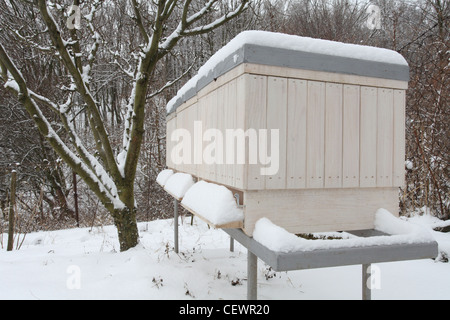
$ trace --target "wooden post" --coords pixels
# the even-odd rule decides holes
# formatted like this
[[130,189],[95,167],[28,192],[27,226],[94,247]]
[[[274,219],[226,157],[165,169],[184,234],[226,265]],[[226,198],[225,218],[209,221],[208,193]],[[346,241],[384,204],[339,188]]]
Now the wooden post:
[[174,249],[175,253],[179,253],[178,227],[178,200],[176,199],[174,199],[174,239]]
[[15,170],[13,170],[11,176],[11,186],[10,191],[11,195],[9,213],[9,223],[8,238],[7,251],[12,251],[13,249],[14,235],[14,229],[15,215],[14,210],[15,204],[16,182],[16,180],[17,174]]

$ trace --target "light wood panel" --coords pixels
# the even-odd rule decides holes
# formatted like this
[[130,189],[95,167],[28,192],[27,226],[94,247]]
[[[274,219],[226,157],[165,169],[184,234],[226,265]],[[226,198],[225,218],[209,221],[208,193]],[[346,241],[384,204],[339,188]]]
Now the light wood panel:
[[322,188],[324,185],[324,165],[325,123],[325,82],[308,81],[308,93],[307,116],[307,166],[307,171],[306,188]]
[[[236,121],[235,132],[245,132],[246,110],[245,99],[247,90],[245,76],[242,76],[236,79]],[[243,189],[247,181],[247,177],[245,168],[245,152],[246,154],[245,145],[245,138],[242,149],[236,140],[235,154],[234,158],[235,168],[235,174],[234,187],[239,189]],[[239,159],[243,154],[243,161]]]
[[[265,181],[266,189],[286,189],[286,141],[287,119],[287,99],[288,95],[287,86],[287,78],[268,77],[267,108],[267,148],[266,152],[268,156],[266,163],[262,165],[266,170]],[[278,136],[278,140],[276,140],[276,136]],[[261,149],[262,145],[259,146]]]
[[393,146],[394,150],[393,167],[393,186],[405,187],[405,123],[406,119],[405,110],[406,105],[405,96],[405,90],[394,90],[394,116],[393,114],[394,119]]
[[359,146],[360,128],[359,124],[360,116],[360,87],[352,85],[344,85],[343,102],[343,172],[342,170],[343,177],[343,187],[346,188],[359,187]]
[[306,80],[289,79],[288,84],[288,107],[287,130],[287,148],[286,152],[287,180],[287,188],[291,189],[306,188],[306,162],[307,110],[307,99],[308,89]]
[[378,89],[377,128],[377,187],[381,187],[392,186],[393,160],[393,115],[394,115],[393,108],[394,99],[393,97],[393,89]]
[[374,228],[374,219],[376,211],[380,208],[384,208],[393,214],[399,215],[398,188],[339,188],[337,189],[314,189],[292,190],[272,190],[248,191],[244,193],[245,212],[244,231],[251,236],[253,232],[255,223],[261,218],[267,218],[277,225],[293,233],[301,233],[335,231],[345,231]]
[[377,165],[377,88],[371,87],[361,87],[361,128],[360,133],[361,137],[360,146],[360,187],[376,187]]
[[[226,140],[226,130],[234,130],[237,126],[237,121],[236,117],[237,111],[237,80],[235,79],[225,84],[225,93],[227,97],[225,100],[225,114],[224,118],[225,122],[225,125],[222,131],[225,140]],[[227,185],[231,186],[235,186],[235,181],[237,173],[236,166],[236,160],[230,163],[226,163],[226,150],[224,150],[224,168],[226,173],[226,177],[225,181]],[[224,149],[225,147],[225,141],[224,140]]]
[[[167,137],[175,128],[184,128],[190,131],[193,139],[195,135],[193,129],[195,120],[201,121],[202,133],[211,128],[218,129],[222,134],[224,150],[217,150],[224,163],[204,164],[203,152],[211,141],[200,143],[201,148],[192,146],[192,160],[197,161],[192,165],[185,162],[178,166],[170,162],[169,153],[176,143],[167,141],[168,163],[174,169],[195,174],[202,178],[242,190],[322,188],[364,188],[402,186],[404,182],[405,140],[405,90],[385,88],[279,77],[244,74],[237,77],[223,77],[231,80],[214,85],[214,90],[202,90],[202,96],[191,99],[177,110],[177,116],[167,121]],[[267,176],[261,175],[261,169],[270,167],[265,155],[271,156],[271,129],[279,129],[279,169],[276,175]],[[234,135],[234,159],[227,163],[226,156],[227,129],[232,130]],[[245,134],[245,164],[237,161],[237,139]],[[260,140],[266,136],[268,149],[261,149]]]
[[325,122],[325,188],[338,188],[342,187],[342,163],[343,159],[342,154],[342,139],[343,133],[342,129],[343,107],[343,85],[339,84],[327,83],[326,88],[326,99]]
[[[246,75],[246,111],[246,129],[259,131],[261,129],[266,129],[267,123],[267,77],[254,75]],[[260,162],[266,163],[266,159],[261,159],[261,156],[257,157],[256,164],[251,164],[250,154],[246,157],[247,169],[247,190],[258,190],[265,189],[265,180],[260,171],[261,167]],[[259,154],[258,142],[253,139],[250,139],[246,144],[247,153],[255,153]],[[259,134],[258,132],[257,139]]]
[[172,119],[167,120],[166,127],[166,148],[167,152],[166,157],[166,165],[168,168],[175,169],[175,165],[172,160],[172,158],[171,151],[172,151],[175,144],[174,143],[171,138],[172,134],[176,129],[177,125],[177,118],[175,117],[170,118]]

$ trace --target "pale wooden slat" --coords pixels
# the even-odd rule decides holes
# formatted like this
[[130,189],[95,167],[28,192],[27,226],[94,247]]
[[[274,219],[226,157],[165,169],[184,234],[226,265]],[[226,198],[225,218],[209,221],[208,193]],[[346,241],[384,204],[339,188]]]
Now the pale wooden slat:
[[206,106],[207,112],[206,122],[204,125],[204,133],[210,140],[203,142],[203,150],[204,156],[211,157],[215,160],[211,163],[205,163],[205,158],[203,160],[206,173],[205,175],[208,180],[213,181],[220,178],[221,170],[217,170],[222,167],[217,165],[216,162],[220,161],[222,151],[221,146],[220,135],[217,135],[217,130],[220,130],[223,125],[223,117],[222,115],[224,111],[224,94],[222,88],[211,92],[205,96],[206,100]]
[[376,187],[377,165],[377,88],[373,87],[361,87],[361,131],[360,154],[360,187]]
[[[275,162],[278,162],[278,172],[275,174],[270,174],[265,176],[266,189],[286,189],[286,138],[287,116],[287,78],[268,77],[267,110],[267,153],[271,158],[271,162],[262,166],[268,169],[271,168],[276,169],[276,165]],[[272,130],[278,130],[278,141],[272,141]],[[278,143],[278,149],[276,146]]]
[[307,92],[307,80],[288,79],[288,98],[287,141],[287,149],[286,153],[287,163],[287,188],[291,189],[306,188],[306,130]]
[[192,146],[191,153],[191,159],[190,163],[186,167],[187,171],[194,175],[198,176],[197,168],[197,164],[195,162],[195,156],[200,152],[196,150],[201,150],[202,144],[201,137],[196,137],[194,129],[194,125],[196,120],[198,120],[198,104],[194,104],[186,109],[187,115],[187,127],[191,135]]
[[[181,137],[178,141],[174,141],[173,144],[171,156],[176,163],[175,165],[174,163],[174,169],[185,172],[186,170],[185,163],[181,162],[180,164],[181,159],[178,159],[183,156],[184,156],[183,153],[179,153],[178,146],[183,143],[186,143],[181,139],[185,139]],[[186,117],[187,111],[183,110],[179,112],[177,110],[177,115],[176,119],[177,125],[177,129],[183,129],[187,130],[186,123]]]
[[338,188],[342,187],[342,132],[343,88],[342,84],[327,83],[326,88],[326,99],[325,122],[325,187],[330,188]]
[[[225,85],[226,94],[227,98],[225,101],[225,111],[226,124],[222,132],[225,139],[226,137],[226,129],[233,130],[238,126],[236,121],[237,105],[237,81],[238,80],[234,79]],[[226,163],[225,154],[226,150],[224,150],[224,164],[226,175],[226,184],[229,186],[235,186],[236,174],[236,162],[230,163]],[[225,149],[225,143],[224,147]]]
[[[202,141],[201,147],[201,149],[199,145],[195,150],[193,148],[193,152],[195,152],[194,157],[195,164],[197,168],[197,171],[198,177],[202,178],[206,178],[205,165],[204,167],[203,160],[203,143]],[[197,104],[198,111],[198,118],[197,120],[201,123],[201,127],[202,131],[206,128],[208,124],[207,117],[207,108],[206,99],[204,98],[199,100]],[[194,140],[194,131],[192,134]]]
[[177,119],[176,117],[172,117],[171,119],[167,121],[166,128],[166,165],[168,168],[175,169],[175,165],[172,160],[172,156],[171,156],[174,145],[174,143],[171,139],[172,134],[176,129],[177,123]]
[[394,90],[394,143],[393,174],[393,186],[404,187],[405,183],[405,120],[405,103],[405,90]]
[[360,117],[360,87],[353,85],[344,85],[343,110],[343,188],[351,188],[359,186],[359,145],[360,127],[359,123]]
[[[246,85],[246,116],[246,130],[253,130],[266,129],[267,119],[267,77],[254,75],[245,75]],[[257,163],[253,164],[249,162],[249,156],[246,157],[247,169],[247,190],[261,190],[265,188],[265,180],[260,171],[261,165],[259,164],[261,160],[265,163],[266,159],[257,158]],[[251,149],[256,148],[259,152],[258,141],[249,141],[246,145],[247,152],[251,152]]]
[[378,89],[378,98],[377,135],[377,187],[383,187],[392,186],[393,160],[393,103],[394,101],[392,89]]
[[324,135],[325,115],[325,82],[308,81],[308,95],[307,118],[307,175],[306,184],[307,188],[322,188],[324,185],[324,147],[325,139]]
[[[245,99],[246,93],[245,76],[241,76],[236,79],[236,125],[235,129],[245,132]],[[235,166],[235,181],[234,187],[239,189],[243,189],[246,182],[245,167],[245,140],[243,146],[243,148],[239,150],[238,144],[235,140],[236,146],[234,149],[235,154],[234,160]],[[244,157],[243,162],[238,161],[238,153],[244,153]]]

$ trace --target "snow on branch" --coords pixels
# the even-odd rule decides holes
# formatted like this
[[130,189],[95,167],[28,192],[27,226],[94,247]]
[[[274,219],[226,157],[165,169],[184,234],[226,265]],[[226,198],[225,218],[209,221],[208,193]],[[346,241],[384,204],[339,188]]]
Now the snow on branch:
[[[120,175],[108,135],[102,118],[99,111],[97,103],[89,89],[89,79],[88,75],[90,70],[89,64],[86,68],[80,68],[67,49],[66,42],[62,39],[60,30],[53,17],[49,11],[45,0],[38,0],[38,4],[41,15],[48,29],[51,40],[58,51],[62,61],[73,79],[73,81],[85,103],[90,114],[89,121],[90,126],[95,138],[98,152],[109,171],[117,179],[121,179]],[[95,43],[90,53],[93,56],[99,47]],[[96,38],[96,43],[99,44],[99,37],[97,33],[93,33]],[[92,17],[97,7],[95,5],[91,12]]]
[[149,98],[152,98],[158,95],[164,91],[165,90],[171,87],[176,83],[179,81],[191,71],[195,64],[197,60],[198,59],[194,59],[194,61],[186,71],[181,75],[175,79],[166,83],[164,86],[149,95]]
[[[80,175],[101,200],[106,207],[117,209],[123,209],[125,206],[119,199],[117,190],[113,182],[93,156],[89,156],[87,152],[82,146],[79,139],[75,136],[75,143],[84,152],[89,164],[93,169],[89,168],[87,164],[83,163],[77,155],[67,146],[53,129],[50,123],[42,112],[35,99],[47,105],[51,105],[52,109],[57,109],[56,105],[48,99],[37,94],[30,92],[24,79],[20,72],[9,57],[0,43],[0,59],[3,75],[6,73],[13,78],[6,81],[7,87],[16,91],[20,102],[22,103],[34,121],[39,131],[47,140],[56,152],[76,173]],[[69,131],[74,135],[74,130]]]
[[237,16],[249,7],[249,0],[242,0],[239,6],[233,11],[226,14],[209,24],[189,29],[191,27],[198,21],[211,11],[214,4],[217,3],[217,0],[211,0],[206,3],[202,9],[189,16],[188,15],[189,6],[192,0],[186,0],[184,6],[182,17],[180,22],[176,29],[165,40],[159,47],[162,52],[166,52],[173,48],[180,38],[188,36],[199,35],[209,32],[221,26]]

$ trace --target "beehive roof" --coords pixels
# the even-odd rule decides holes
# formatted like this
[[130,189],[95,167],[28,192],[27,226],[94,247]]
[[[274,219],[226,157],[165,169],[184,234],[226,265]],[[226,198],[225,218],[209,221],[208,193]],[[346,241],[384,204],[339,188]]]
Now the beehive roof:
[[167,108],[168,113],[175,111],[177,107],[196,95],[204,87],[219,77],[242,63],[248,63],[317,71],[329,72],[404,81],[409,81],[409,67],[403,56],[396,52],[388,49],[344,43],[326,40],[261,31],[245,31],[240,34],[210,58],[204,66],[199,70],[198,74],[186,83],[172,100],[168,103]]

